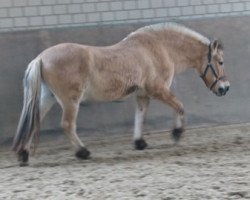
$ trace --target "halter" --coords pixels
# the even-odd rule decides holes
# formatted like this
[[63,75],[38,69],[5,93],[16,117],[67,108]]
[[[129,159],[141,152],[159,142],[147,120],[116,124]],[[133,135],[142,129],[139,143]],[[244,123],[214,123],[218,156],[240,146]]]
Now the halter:
[[223,76],[219,77],[214,67],[211,62],[212,57],[211,42],[209,45],[209,50],[207,58],[208,58],[208,62],[206,67],[203,73],[203,74],[200,75],[200,76],[206,84],[207,86],[207,82],[205,80],[206,75],[208,71],[208,69],[212,69],[211,70],[213,74],[216,79],[212,84],[210,87],[210,90],[212,90],[217,83],[219,81],[225,79],[225,76]]

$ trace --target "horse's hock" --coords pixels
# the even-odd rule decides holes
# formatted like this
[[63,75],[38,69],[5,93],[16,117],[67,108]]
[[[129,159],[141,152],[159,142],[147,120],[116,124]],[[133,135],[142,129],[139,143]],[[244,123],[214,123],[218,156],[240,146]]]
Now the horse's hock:
[[[178,76],[174,82],[173,88],[177,96],[184,104],[187,117],[187,126],[216,125],[249,122],[250,116],[248,109],[250,106],[250,95],[248,87],[250,84],[250,79],[248,76],[248,60],[250,53],[248,46],[250,43],[250,17],[231,17],[229,18],[224,18],[190,21],[183,22],[183,24],[201,33],[209,38],[213,36],[219,38],[224,42],[225,50],[224,49],[225,57],[224,58],[226,70],[231,86],[229,93],[225,97],[219,98],[211,94],[196,74],[190,71]],[[0,35],[0,43],[2,47],[0,57],[2,65],[0,69],[0,85],[1,91],[0,106],[0,128],[1,126],[0,138],[6,139],[12,137],[15,132],[22,105],[22,81],[23,75],[28,63],[39,53],[50,46],[64,42],[72,42],[98,46],[105,45],[109,45],[119,41],[132,31],[146,24],[137,24],[135,25],[129,25],[97,27],[74,28],[68,29],[31,31],[11,33],[4,33]],[[82,133],[117,133],[132,132],[134,117],[134,98],[129,98],[128,100],[105,103],[82,103],[78,119],[78,126]],[[155,131],[165,129],[171,129],[173,123],[171,109],[159,102],[153,101],[148,111],[145,123],[145,127],[146,131]],[[60,122],[61,112],[59,106],[55,106],[46,118],[42,126],[42,130],[47,130],[51,133],[60,127]]]

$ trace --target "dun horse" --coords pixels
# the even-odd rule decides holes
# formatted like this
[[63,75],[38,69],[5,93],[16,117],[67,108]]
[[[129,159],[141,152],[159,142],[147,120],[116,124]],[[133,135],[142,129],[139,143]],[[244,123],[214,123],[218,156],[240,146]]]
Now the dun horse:
[[78,137],[76,130],[76,119],[81,101],[110,101],[122,98],[135,92],[137,105],[135,115],[135,123],[133,139],[135,148],[142,151],[147,145],[142,135],[143,121],[151,98],[157,99],[173,108],[176,114],[176,119],[175,126],[172,133],[176,141],[179,139],[184,129],[184,108],[182,103],[171,93],[170,88],[174,75],[187,69],[194,68],[202,78],[208,88],[218,96],[224,96],[229,88],[229,83],[224,73],[223,54],[223,47],[221,42],[217,40],[210,42],[209,39],[194,31],[181,25],[170,23],[164,23],[143,27],[132,33],[115,45],[104,47],[98,47],[69,43],[63,43],[49,48],[45,50],[30,63],[25,73],[24,82],[24,97],[23,108],[13,145],[13,150],[15,150],[19,159],[20,165],[28,165],[29,153],[33,138],[38,136],[40,122],[56,101],[61,105],[63,111],[62,118],[62,126],[66,134],[76,150],[75,156],[82,159],[87,159],[90,153]]

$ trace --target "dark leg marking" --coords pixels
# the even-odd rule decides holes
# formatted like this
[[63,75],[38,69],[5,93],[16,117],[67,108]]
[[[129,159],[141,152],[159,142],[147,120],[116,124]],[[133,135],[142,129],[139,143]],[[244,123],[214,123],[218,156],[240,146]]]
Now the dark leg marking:
[[135,149],[138,150],[143,150],[148,146],[144,139],[138,139],[134,141]]
[[88,148],[82,147],[75,153],[75,156],[80,159],[88,159],[90,155],[90,152],[86,149]]
[[20,162],[20,166],[28,166],[29,154],[30,153],[26,150],[21,150],[18,154],[18,161]]
[[174,129],[173,129],[172,133],[173,139],[176,141],[174,142],[178,142],[180,140],[181,136],[184,131],[184,129],[182,128],[176,128]]

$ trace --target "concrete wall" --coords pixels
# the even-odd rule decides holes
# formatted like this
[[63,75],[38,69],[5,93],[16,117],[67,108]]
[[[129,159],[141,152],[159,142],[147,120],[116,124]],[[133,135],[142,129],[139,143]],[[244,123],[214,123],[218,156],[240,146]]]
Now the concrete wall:
[[[231,82],[230,92],[224,97],[217,97],[209,91],[196,73],[191,70],[181,75],[177,76],[174,82],[173,88],[178,97],[184,104],[186,108],[187,120],[188,126],[215,125],[248,122],[250,121],[250,96],[249,87],[250,83],[249,68],[250,42],[250,17],[247,16],[243,17],[231,17],[197,20],[182,21],[182,23],[211,38],[215,37],[221,38],[225,45],[225,63],[226,71]],[[12,137],[14,134],[22,105],[22,77],[28,63],[39,53],[44,49],[52,45],[62,42],[72,42],[83,43],[91,45],[108,45],[116,42],[122,39],[130,32],[145,24],[112,25],[93,27],[87,27],[67,29],[39,30],[5,33],[0,34],[0,43],[1,49],[0,58],[1,62],[0,67],[0,90],[1,94],[0,103],[0,136],[1,140]],[[81,107],[78,120],[78,125],[81,133],[92,133],[131,132],[133,126],[134,104],[134,99],[131,98],[125,101],[112,102],[108,103],[84,104]],[[154,131],[162,129],[168,129],[172,127],[172,111],[166,106],[153,100],[149,110],[146,122],[146,130]],[[47,117],[42,127],[51,134],[59,130],[61,111],[59,106],[55,106]]]
[[104,25],[105,24],[120,24],[150,22],[150,23],[164,20],[189,19],[209,17],[215,17],[237,15],[243,15],[250,14],[250,0],[0,0],[0,32],[22,30],[48,28],[62,27]]

